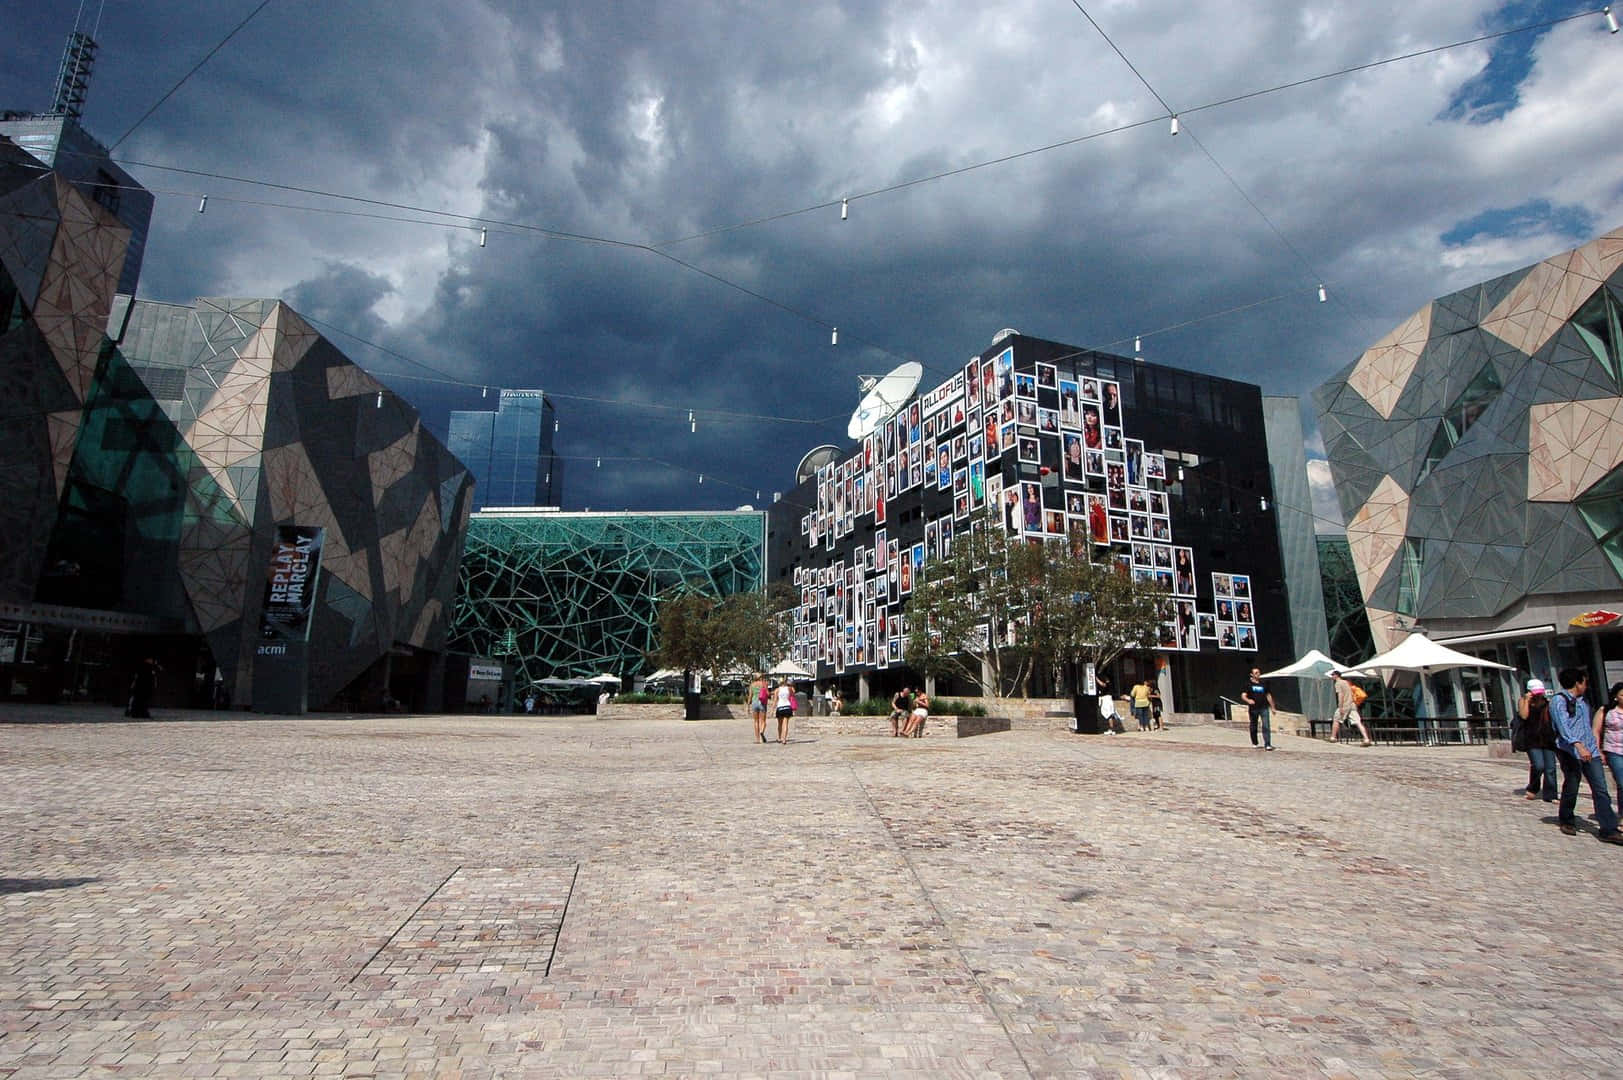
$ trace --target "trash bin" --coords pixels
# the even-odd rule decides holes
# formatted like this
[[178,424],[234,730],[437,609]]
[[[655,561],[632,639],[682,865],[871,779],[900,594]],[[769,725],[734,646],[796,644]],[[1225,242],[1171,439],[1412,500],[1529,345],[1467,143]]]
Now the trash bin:
[[1101,734],[1104,730],[1104,721],[1100,711],[1099,694],[1073,694],[1073,732],[1080,734]]

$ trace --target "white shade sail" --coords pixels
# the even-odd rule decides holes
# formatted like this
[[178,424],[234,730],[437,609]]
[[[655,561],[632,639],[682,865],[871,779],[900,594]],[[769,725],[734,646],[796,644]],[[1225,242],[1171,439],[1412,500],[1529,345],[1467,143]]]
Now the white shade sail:
[[1512,667],[1459,652],[1432,641],[1423,632],[1413,631],[1395,647],[1358,664],[1361,669],[1396,669],[1427,673],[1455,668],[1478,668],[1514,671]]

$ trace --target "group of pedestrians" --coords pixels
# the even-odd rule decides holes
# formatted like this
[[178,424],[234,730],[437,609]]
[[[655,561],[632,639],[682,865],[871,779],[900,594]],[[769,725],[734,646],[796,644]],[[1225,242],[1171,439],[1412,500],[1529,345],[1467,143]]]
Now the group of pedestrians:
[[924,688],[903,687],[892,697],[890,719],[892,737],[922,737],[924,725],[928,717],[929,700]]
[[767,713],[770,708],[777,721],[777,741],[780,746],[788,743],[790,721],[799,708],[799,701],[792,683],[788,681],[773,683],[763,674],[758,674],[749,686],[747,693],[750,703],[755,738],[761,743],[767,743]]
[[[1577,835],[1576,808],[1581,783],[1589,785],[1600,841],[1623,845],[1623,833],[1619,829],[1619,816],[1623,806],[1616,803],[1606,781],[1608,768],[1618,787],[1618,798],[1623,800],[1623,681],[1611,686],[1605,708],[1595,714],[1587,701],[1588,676],[1582,669],[1571,667],[1559,671],[1560,690],[1552,695],[1540,678],[1529,679],[1518,705],[1512,746],[1529,754],[1530,769],[1525,795],[1526,800],[1558,801],[1558,826],[1563,835]],[[1556,770],[1562,774],[1557,796]]]

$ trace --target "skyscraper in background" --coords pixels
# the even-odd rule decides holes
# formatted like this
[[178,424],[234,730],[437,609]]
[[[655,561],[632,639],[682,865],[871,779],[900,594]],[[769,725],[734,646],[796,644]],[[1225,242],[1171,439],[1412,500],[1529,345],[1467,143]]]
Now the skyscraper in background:
[[556,419],[553,405],[541,390],[503,390],[496,410],[451,411],[448,446],[476,477],[475,503],[477,507],[560,506],[561,480],[560,465],[552,446]]

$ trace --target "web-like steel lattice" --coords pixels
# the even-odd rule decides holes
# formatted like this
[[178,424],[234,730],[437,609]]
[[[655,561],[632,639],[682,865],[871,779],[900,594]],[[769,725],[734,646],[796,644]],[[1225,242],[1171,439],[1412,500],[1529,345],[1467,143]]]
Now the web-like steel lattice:
[[557,513],[475,515],[470,519],[450,648],[476,655],[501,657],[513,662],[519,686],[542,677],[588,677],[605,672],[634,677],[648,667],[647,653],[654,647],[659,596],[679,585],[719,597],[762,587],[765,515],[743,511],[712,513],[577,514]]

